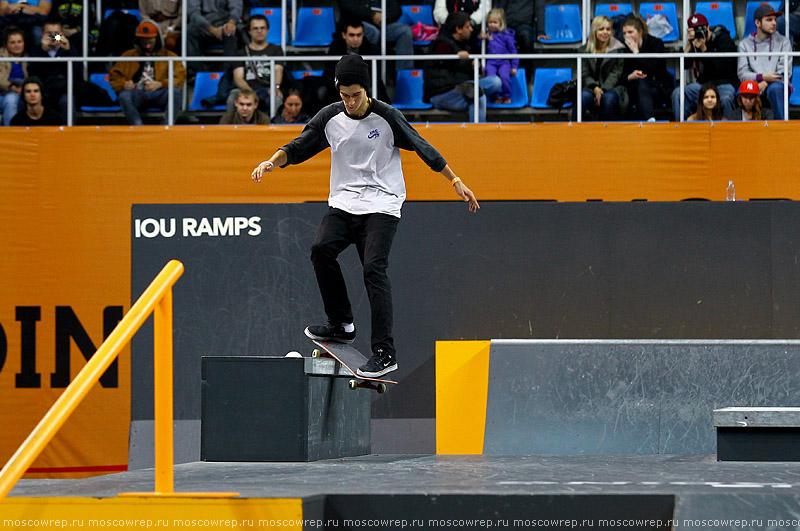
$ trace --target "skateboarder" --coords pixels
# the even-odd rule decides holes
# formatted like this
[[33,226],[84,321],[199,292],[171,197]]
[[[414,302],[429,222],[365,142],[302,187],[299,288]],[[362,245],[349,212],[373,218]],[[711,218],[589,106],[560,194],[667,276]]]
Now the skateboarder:
[[301,163],[327,148],[331,147],[331,163],[329,208],[320,225],[310,253],[328,321],[325,325],[306,327],[305,334],[312,339],[352,343],[356,335],[351,306],[337,256],[350,245],[355,245],[364,269],[364,280],[370,302],[372,336],[371,341],[372,357],[356,371],[360,375],[375,379],[398,368],[392,333],[393,314],[390,282],[387,276],[388,258],[406,194],[399,149],[412,150],[433,170],[442,173],[473,213],[480,207],[473,193],[455,174],[438,151],[416,132],[397,109],[368,96],[367,92],[370,82],[368,65],[359,54],[341,57],[335,69],[335,82],[342,101],[326,106],[317,113],[298,137],[276,151],[269,160],[260,163],[252,172],[252,179],[257,183],[277,166]]

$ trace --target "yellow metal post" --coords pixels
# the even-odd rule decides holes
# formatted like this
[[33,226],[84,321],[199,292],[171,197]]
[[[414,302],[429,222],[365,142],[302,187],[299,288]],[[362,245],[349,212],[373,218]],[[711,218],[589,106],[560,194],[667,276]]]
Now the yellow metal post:
[[172,295],[171,291],[164,294],[154,311],[154,412],[155,434],[155,491],[162,494],[170,494],[174,492],[173,464],[174,459],[173,448],[173,341],[172,318]]

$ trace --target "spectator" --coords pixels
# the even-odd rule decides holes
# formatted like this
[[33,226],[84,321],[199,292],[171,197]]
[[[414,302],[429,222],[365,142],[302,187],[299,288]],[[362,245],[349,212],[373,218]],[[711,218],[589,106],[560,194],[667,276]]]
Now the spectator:
[[9,124],[12,126],[56,126],[63,125],[63,120],[62,115],[51,109],[44,106],[43,95],[43,86],[41,81],[35,76],[30,76],[23,81],[22,86],[22,91],[25,107],[14,116]]
[[36,43],[41,41],[43,31],[42,27],[51,11],[52,3],[47,0],[0,0],[0,28],[10,26],[15,26],[25,31],[30,43]]
[[640,53],[665,53],[665,48],[662,40],[648,34],[647,26],[641,17],[634,15],[628,15],[623,25],[623,34],[625,47],[623,51],[629,54],[623,65],[623,72],[631,98],[637,110],[639,120],[655,121],[654,112],[655,104],[666,102],[669,97],[674,82],[666,67],[666,62],[662,59],[641,59],[634,57]]
[[[202,52],[202,45],[208,43],[222,43],[224,56],[236,56],[238,47],[237,22],[242,18],[243,8],[243,0],[188,0],[187,56],[200,56]],[[189,66],[190,71],[196,71],[197,67]]]
[[740,86],[737,101],[738,106],[725,116],[728,120],[735,121],[772,120],[774,116],[771,110],[767,108],[762,108],[759,86],[755,81],[743,81]]
[[[486,54],[517,54],[513,30],[507,28],[504,10],[497,8],[490,11],[487,17],[487,27],[488,33],[481,33],[480,38],[487,40]],[[494,96],[494,102],[504,104],[511,102],[511,77],[516,76],[519,63],[517,58],[509,59],[487,59],[485,67],[486,76],[498,76],[501,81],[501,89]]]
[[[252,89],[259,97],[261,110],[266,110],[269,103],[270,96],[271,70],[269,61],[248,60],[233,66],[233,82],[236,88],[231,91],[227,101],[228,111],[232,110],[238,91],[247,88]],[[284,56],[283,50],[278,46],[267,42],[269,23],[266,17],[262,15],[254,15],[249,19],[248,28],[251,42],[245,45],[238,55],[245,57]],[[284,68],[282,64],[275,63],[275,76],[276,98],[279,104],[283,97],[281,90]]]
[[[380,46],[380,31],[383,15],[380,10],[380,2],[377,2],[377,9],[373,0],[339,0],[340,20],[361,20],[364,24],[365,38],[375,46]],[[386,0],[386,44],[393,46],[396,55],[414,55],[413,40],[413,31],[409,25],[398,22],[403,13],[398,0]],[[409,60],[396,61],[396,70],[413,68],[413,61]]]
[[[22,88],[22,82],[27,76],[27,63],[19,61],[0,62],[0,113],[2,111],[3,125],[10,126],[11,119],[17,114]],[[14,57],[19,58],[27,56],[25,52],[24,33],[21,29],[12,26],[5,29],[0,50],[0,57]]]
[[508,27],[514,30],[518,49],[520,53],[533,53],[536,33],[535,24],[535,12],[534,10],[535,2],[528,0],[498,0],[495,5],[503,9],[506,14],[506,20]]
[[[684,118],[688,117],[692,109],[698,106],[701,84],[712,83],[717,87],[723,113],[727,113],[733,110],[735,104],[736,86],[738,82],[736,71],[736,59],[715,57],[709,58],[696,57],[692,60],[687,58],[695,82],[685,84],[684,90],[685,101],[684,110]],[[688,21],[688,32],[685,52],[697,54],[721,52],[736,52],[736,46],[727,29],[723,25],[718,25],[711,28],[706,17],[699,13],[691,16]],[[672,91],[672,105],[675,121],[680,121],[680,87]]]
[[[364,25],[360,19],[344,20],[341,24],[341,31],[337,33],[327,51],[327,55],[337,57],[351,54],[364,56],[369,55],[380,55],[380,49],[364,38]],[[327,104],[333,103],[341,99],[335,87],[335,68],[336,62],[328,61],[325,66],[322,78],[310,76],[301,80],[303,99],[309,113],[315,113]],[[391,103],[383,81],[379,77],[377,81],[378,99],[385,102]]]
[[786,35],[786,25],[785,20],[788,15],[789,23],[790,35],[793,42],[798,42],[800,35],[800,0],[790,0],[788,12],[786,10],[785,0],[780,3],[779,12],[787,13],[787,16],[781,16],[777,19],[777,32],[783,35]]
[[[583,60],[582,83],[582,107],[585,120],[596,115],[602,121],[608,121],[617,119],[626,111],[628,104],[628,94],[622,78],[623,68],[623,60],[621,56],[607,55],[597,59],[587,59]],[[593,19],[589,36],[586,45],[579,50],[581,53],[604,54],[620,54],[625,46],[613,36],[612,22],[607,16],[601,15]],[[577,120],[577,107],[573,111],[573,120]]]
[[473,27],[480,28],[485,15],[492,8],[491,1],[487,0],[482,1],[480,0],[435,0],[433,11],[433,16],[435,21],[439,26],[443,26],[451,13],[458,12],[462,12],[468,15]]
[[269,116],[265,113],[258,109],[259,98],[255,91],[249,88],[245,88],[238,91],[234,104],[236,109],[227,112],[222,116],[219,122],[221,124],[252,125],[250,124],[262,125],[266,125],[270,124]]
[[[439,55],[457,54],[458,59],[435,61],[429,61],[424,74],[423,99],[430,102],[438,109],[457,111],[468,110],[470,121],[474,120],[475,111],[473,75],[473,67],[470,58],[470,39],[473,30],[469,17],[466,13],[458,11],[450,14],[432,45],[432,54]],[[479,79],[478,121],[486,122],[486,95],[492,95],[501,89],[501,82],[498,76],[490,76]]]
[[181,6],[182,2],[179,0],[138,0],[140,15],[143,20],[149,20],[155,23],[159,28],[161,34],[164,38],[164,47],[176,53],[180,53],[181,21]]
[[[67,72],[68,64],[64,62],[31,62],[28,67],[29,74],[38,78],[44,87],[44,105],[49,108],[58,109],[62,116],[67,116]],[[65,35],[60,21],[51,19],[44,23],[42,39],[39,46],[32,47],[30,57],[78,57],[79,53],[71,44],[71,40]],[[82,78],[83,69],[80,62],[72,62],[73,78],[77,84]]]
[[70,38],[73,45],[79,50],[81,49],[82,35],[80,34],[83,21],[83,4],[77,1],[73,2],[68,0],[62,0],[53,3],[53,7],[54,13],[61,22],[63,34]]
[[792,58],[785,64],[782,52],[792,52],[790,41],[776,32],[777,19],[782,13],[774,10],[767,4],[763,4],[754,11],[754,21],[757,29],[755,33],[747,36],[740,41],[738,47],[738,52],[773,52],[773,55],[763,56],[739,56],[738,61],[738,76],[741,81],[757,81],[761,95],[767,99],[776,119],[783,120],[785,115],[783,103],[784,82],[784,73],[791,77]]
[[287,94],[283,104],[279,109],[275,117],[273,117],[272,123],[277,124],[288,124],[307,123],[310,119],[308,115],[303,112],[303,101],[298,90],[291,89]]
[[[119,95],[119,101],[123,112],[131,125],[143,125],[140,109],[153,107],[166,108],[169,94],[168,61],[117,62],[109,73],[109,84]],[[177,57],[174,53],[163,48],[158,29],[152,22],[144,21],[137,28],[134,48],[125,52],[122,57]],[[180,61],[175,61],[173,65],[173,122],[177,114],[181,100],[181,87],[186,79],[186,71]]]
[[720,94],[716,86],[711,82],[704,83],[699,92],[700,96],[695,112],[687,118],[687,121],[716,121],[725,120],[720,98]]

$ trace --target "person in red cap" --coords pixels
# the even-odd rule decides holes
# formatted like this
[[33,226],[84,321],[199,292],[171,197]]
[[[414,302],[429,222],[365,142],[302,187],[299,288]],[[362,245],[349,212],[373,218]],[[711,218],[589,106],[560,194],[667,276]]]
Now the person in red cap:
[[773,120],[774,116],[770,108],[762,108],[761,98],[759,97],[760,91],[757,81],[742,81],[739,89],[739,94],[737,98],[737,107],[725,115],[727,119],[733,121]]
[[[119,95],[119,102],[126,117],[131,125],[142,125],[141,108],[166,108],[168,100],[168,70],[169,66],[167,61],[147,61],[140,62],[128,62],[118,61],[109,72],[109,84]],[[163,47],[158,27],[153,22],[145,21],[139,24],[136,30],[134,48],[125,52],[122,56],[149,57],[177,57],[174,53]],[[173,118],[177,115],[181,94],[180,88],[186,80],[186,71],[181,62],[177,61],[173,63],[173,103]]]
[[[692,72],[693,82],[687,82],[684,88],[684,120],[698,105],[701,84],[713,83],[717,88],[723,113],[731,112],[735,106],[736,88],[738,83],[736,58],[704,57],[699,54],[723,52],[736,52],[736,46],[727,29],[722,25],[710,27],[707,19],[703,14],[697,13],[689,17],[685,53],[696,54],[694,58],[686,58],[686,68]],[[675,121],[680,121],[680,87],[672,91],[672,105]]]
[[784,60],[783,52],[792,52],[791,44],[787,38],[777,33],[777,17],[781,16],[783,12],[775,11],[769,4],[763,4],[756,9],[754,16],[754,20],[757,30],[740,41],[737,50],[744,53],[770,52],[765,56],[745,55],[738,58],[738,76],[741,81],[757,81],[760,93],[768,101],[776,119],[783,119],[785,115],[783,102],[784,90],[784,76],[791,77],[792,58],[788,55],[788,62]]

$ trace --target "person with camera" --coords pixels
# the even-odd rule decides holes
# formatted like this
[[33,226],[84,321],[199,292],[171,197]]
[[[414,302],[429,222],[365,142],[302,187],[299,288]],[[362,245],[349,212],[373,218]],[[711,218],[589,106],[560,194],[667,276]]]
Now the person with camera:
[[[65,62],[31,62],[28,67],[30,76],[37,76],[44,85],[44,102],[46,107],[58,109],[62,116],[67,116],[67,69],[69,65]],[[30,57],[78,57],[79,53],[71,44],[70,40],[63,32],[62,23],[54,18],[44,23],[42,39],[39,46],[34,46],[30,53]],[[73,78],[78,86],[78,80],[82,80],[82,63],[77,61],[72,63]]]
[[[717,88],[723,113],[729,112],[735,107],[736,87],[738,83],[736,58],[702,57],[701,54],[723,52],[736,52],[736,46],[727,29],[721,25],[710,27],[707,19],[702,13],[692,14],[688,21],[687,43],[684,52],[697,55],[686,59],[687,66],[691,71],[694,81],[685,85],[684,90],[685,101],[683,119],[687,118],[698,105],[701,85],[712,82]],[[680,87],[672,91],[672,105],[675,121],[680,121]]]
[[738,52],[769,52],[771,55],[761,56],[746,55],[738,57],[738,76],[741,81],[757,81],[762,99],[768,101],[776,119],[780,120],[784,119],[785,113],[783,102],[785,76],[790,78],[792,71],[792,57],[788,55],[788,62],[784,61],[783,53],[792,51],[791,44],[787,38],[777,32],[777,20],[783,13],[775,10],[767,4],[763,4],[754,11],[754,21],[757,29],[754,33],[743,38],[738,45]]

